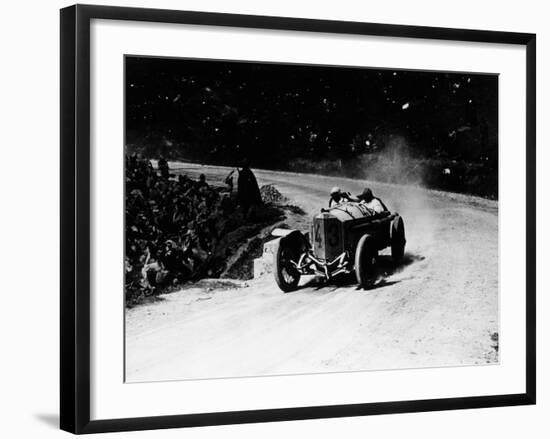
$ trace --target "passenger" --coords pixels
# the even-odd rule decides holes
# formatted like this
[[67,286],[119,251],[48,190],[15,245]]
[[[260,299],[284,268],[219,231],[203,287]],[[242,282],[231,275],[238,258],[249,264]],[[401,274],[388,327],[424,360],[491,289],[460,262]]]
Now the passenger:
[[333,187],[330,192],[329,207],[330,208],[334,204],[336,205],[345,202],[352,201],[350,196],[348,193],[344,192],[338,187]]
[[382,201],[378,198],[374,196],[370,188],[365,188],[362,193],[357,195],[357,198],[361,204],[365,205],[368,208],[376,213],[380,213],[388,211],[388,210]]

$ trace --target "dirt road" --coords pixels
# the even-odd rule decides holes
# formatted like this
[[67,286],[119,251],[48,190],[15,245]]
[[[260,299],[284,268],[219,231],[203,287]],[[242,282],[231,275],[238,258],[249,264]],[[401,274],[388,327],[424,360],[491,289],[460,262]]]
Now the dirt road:
[[[320,285],[313,282],[296,292],[285,294],[279,291],[271,275],[245,282],[206,281],[162,297],[162,301],[137,307],[126,312],[126,378],[128,382],[224,377],[482,364],[498,362],[498,203],[478,198],[423,189],[340,178],[255,170],[260,185],[270,183],[311,216],[327,203],[330,188],[336,185],[357,194],[367,185],[385,202],[390,210],[399,212],[404,217],[408,240],[404,264],[396,268],[383,256],[380,262],[380,279],[375,288],[367,291],[358,290],[355,285]],[[195,176],[203,172],[209,181],[221,181],[229,168],[180,164],[181,171]]]

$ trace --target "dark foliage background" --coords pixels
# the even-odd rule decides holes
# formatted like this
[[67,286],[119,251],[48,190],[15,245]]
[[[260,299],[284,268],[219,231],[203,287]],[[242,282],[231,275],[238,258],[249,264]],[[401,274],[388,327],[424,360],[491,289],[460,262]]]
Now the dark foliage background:
[[299,170],[404,183],[418,183],[426,186],[498,198],[498,79],[496,75],[388,70],[376,69],[155,58],[126,57],[126,144],[129,152],[137,152],[152,158],[162,155],[169,159],[195,160],[207,163],[235,165],[246,156],[254,167]]

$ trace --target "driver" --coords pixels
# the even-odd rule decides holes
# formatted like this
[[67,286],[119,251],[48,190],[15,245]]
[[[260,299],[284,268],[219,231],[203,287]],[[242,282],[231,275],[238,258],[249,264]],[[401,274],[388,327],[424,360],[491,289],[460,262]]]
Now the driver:
[[348,193],[344,192],[338,187],[333,187],[330,192],[329,207],[330,208],[334,204],[338,204],[350,201],[352,201],[350,196]]

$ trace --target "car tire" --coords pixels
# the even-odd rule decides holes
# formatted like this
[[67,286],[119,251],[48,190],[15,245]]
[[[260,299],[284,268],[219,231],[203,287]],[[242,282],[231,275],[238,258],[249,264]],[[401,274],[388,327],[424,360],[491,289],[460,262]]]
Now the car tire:
[[290,292],[296,290],[301,276],[299,272],[293,267],[290,261],[296,259],[295,251],[293,251],[292,247],[285,243],[284,239],[281,239],[276,246],[274,253],[274,274],[276,283],[283,292]]
[[357,280],[360,287],[365,288],[369,288],[374,282],[376,277],[375,266],[375,261],[377,254],[377,250],[373,238],[369,235],[362,236],[357,245],[355,253],[355,265],[354,267]]
[[395,264],[399,263],[402,259],[404,255],[405,245],[406,244],[405,231],[403,219],[398,215],[393,219],[391,223],[390,238],[391,251],[392,259]]

